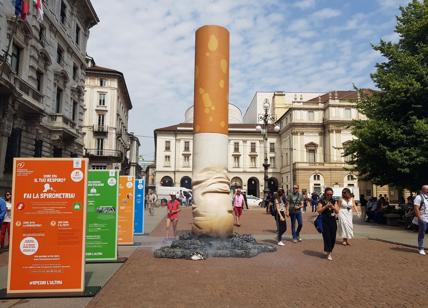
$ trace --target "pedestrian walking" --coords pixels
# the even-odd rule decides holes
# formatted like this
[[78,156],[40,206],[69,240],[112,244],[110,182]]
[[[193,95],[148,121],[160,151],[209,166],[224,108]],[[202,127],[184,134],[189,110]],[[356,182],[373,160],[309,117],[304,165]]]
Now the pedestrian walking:
[[5,216],[7,211],[7,204],[5,200],[5,199],[0,197],[0,229],[1,229],[3,222]]
[[336,215],[340,212],[337,203],[333,199],[333,189],[329,187],[325,188],[323,197],[320,200],[317,206],[317,211],[322,217],[322,234],[324,245],[324,251],[328,260],[333,261],[332,252],[335,245],[336,239],[337,226],[336,219]]
[[[289,209],[289,214],[291,221],[291,228],[293,240],[294,243],[301,242],[302,240],[300,234],[303,224],[302,219],[303,197],[299,190],[299,186],[294,184],[292,193],[288,195],[287,200],[288,205]],[[298,225],[296,230],[296,220]]]
[[366,218],[367,206],[368,202],[363,194],[360,195],[360,199],[361,217],[361,222],[365,222]]
[[285,190],[280,189],[275,195],[274,201],[274,205],[276,209],[275,220],[276,220],[277,232],[277,241],[279,246],[283,246],[285,245],[282,239],[283,234],[285,233],[287,228],[286,217],[288,217],[287,205],[285,204],[283,199],[284,191]]
[[248,211],[249,208],[248,207],[247,197],[245,192],[242,193],[244,199],[245,207]]
[[317,205],[319,200],[319,195],[315,192],[313,192],[311,196],[311,202],[312,212],[316,212]]
[[6,213],[5,213],[3,221],[1,225],[0,244],[1,249],[5,248],[5,238],[7,232],[7,239],[8,247],[10,244],[10,232],[11,214],[11,210],[12,206],[11,201],[11,192],[7,191],[4,196],[4,200],[6,204]]
[[234,222],[235,225],[239,227],[240,225],[240,220],[239,220],[242,214],[242,211],[245,205],[245,200],[240,188],[238,188],[233,199]]
[[149,213],[152,217],[154,215],[156,200],[157,202],[157,196],[153,192],[151,189],[149,189],[148,194],[146,198],[146,202],[148,207]]
[[414,202],[414,206],[415,216],[418,221],[418,226],[419,230],[418,235],[418,249],[420,255],[426,255],[424,248],[424,238],[427,231],[428,225],[428,185],[423,185],[420,194],[415,197]]
[[180,209],[180,202],[176,199],[177,194],[175,192],[171,192],[170,195],[170,201],[168,201],[167,208],[166,229],[166,238],[169,238],[169,231],[172,224],[173,232],[173,238],[177,237],[176,236],[176,232],[178,221]]
[[342,244],[345,246],[349,246],[352,244],[348,241],[354,237],[353,228],[353,211],[359,213],[355,203],[354,199],[349,188],[344,188],[342,191],[342,198],[338,202],[339,209],[338,218],[338,224],[339,236],[343,237]]

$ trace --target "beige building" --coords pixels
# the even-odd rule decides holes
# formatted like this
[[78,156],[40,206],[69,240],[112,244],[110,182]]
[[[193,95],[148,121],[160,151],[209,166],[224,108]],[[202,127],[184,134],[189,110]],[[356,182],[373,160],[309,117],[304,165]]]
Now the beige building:
[[124,76],[121,72],[108,68],[97,66],[92,58],[88,57],[88,67],[86,70],[85,93],[85,111],[83,127],[84,136],[85,156],[90,158],[90,167],[93,169],[117,169],[121,170],[121,174],[127,174],[137,176],[141,173],[138,167],[138,155],[140,143],[138,139],[134,134],[128,133],[128,124],[129,112],[132,108],[132,104],[128,91]]
[[[25,22],[14,18],[14,6],[12,1],[0,1],[0,75],[0,111],[2,115],[0,126],[0,189],[10,189],[13,157],[75,157],[83,155],[83,137],[81,129],[84,109],[84,85],[86,64],[85,59],[87,42],[90,28],[97,24],[99,20],[89,0],[73,0],[44,1],[44,18],[42,22],[38,22],[34,14],[30,14]],[[6,62],[4,51],[8,49],[9,40],[11,44]]]
[[[369,196],[380,192],[388,194],[388,189],[376,187],[371,184],[358,179],[358,174],[351,172],[346,157],[343,157],[344,147],[353,137],[348,127],[352,120],[365,118],[355,107],[359,98],[357,91],[333,91],[319,95],[312,93],[306,94],[311,98],[304,101],[304,95],[297,92],[287,96],[284,91],[257,93],[248,110],[251,114],[244,115],[244,120],[249,121],[253,118],[253,124],[240,122],[237,107],[230,105],[229,116],[231,124],[229,126],[229,159],[228,170],[232,186],[240,186],[250,194],[262,196],[264,181],[263,165],[264,155],[264,144],[262,136],[256,128],[258,118],[254,113],[254,106],[260,105],[266,98],[270,103],[271,113],[278,116],[276,124],[280,124],[280,131],[276,133],[270,125],[267,153],[270,164],[268,172],[269,180],[268,185],[271,190],[280,187],[289,190],[295,182],[303,190],[309,192],[320,192],[326,187],[358,187],[360,193]],[[181,186],[186,187],[191,185],[193,140],[191,108],[186,111],[186,119],[184,123],[155,130],[156,157],[156,185]]]

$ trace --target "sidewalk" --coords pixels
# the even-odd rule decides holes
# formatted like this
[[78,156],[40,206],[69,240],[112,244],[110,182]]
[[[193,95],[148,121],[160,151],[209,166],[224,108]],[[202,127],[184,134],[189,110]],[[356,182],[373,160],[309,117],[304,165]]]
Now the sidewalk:
[[[334,249],[332,262],[326,260],[322,252],[322,242],[312,223],[314,216],[310,213],[304,213],[303,242],[295,244],[289,241],[275,253],[266,253],[250,259],[212,258],[202,261],[159,259],[153,258],[153,247],[147,242],[144,248],[137,249],[128,261],[90,303],[87,307],[119,307],[130,306],[153,307],[272,307],[276,306],[307,307],[353,307],[423,306],[427,304],[423,293],[419,291],[428,288],[428,259],[417,255],[416,250],[397,245],[371,240],[366,237],[387,239],[396,236],[405,243],[414,241],[416,234],[408,231],[384,226],[361,224],[354,225],[357,238],[352,241],[352,247],[345,247],[339,244]],[[252,209],[244,212],[241,222],[242,227],[235,227],[235,233],[251,233],[262,241],[275,243],[275,223],[272,216],[264,214],[263,209]],[[183,209],[178,226],[179,232],[187,232],[191,226],[191,209]],[[161,241],[164,235],[164,224],[160,223],[146,239],[154,242]],[[408,288],[417,282],[418,288]],[[290,238],[289,228],[286,236]]]

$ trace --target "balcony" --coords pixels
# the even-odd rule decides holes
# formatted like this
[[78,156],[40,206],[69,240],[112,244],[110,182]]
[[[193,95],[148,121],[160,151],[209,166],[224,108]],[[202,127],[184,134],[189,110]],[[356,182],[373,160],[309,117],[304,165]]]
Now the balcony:
[[105,125],[93,125],[93,130],[94,134],[107,134],[108,132],[108,127]]
[[98,104],[95,108],[96,111],[108,111],[108,109],[106,105],[102,105]]
[[59,132],[62,136],[63,139],[75,139],[79,137],[79,132],[78,132],[76,123],[62,114],[52,114],[50,115],[49,116],[49,123],[51,130]]
[[120,158],[120,160],[123,156],[123,154],[122,152],[118,150],[104,149],[86,149],[86,151],[85,156],[94,157],[105,157]]
[[15,88],[22,98],[20,101],[25,105],[30,113],[44,113],[43,102],[43,95],[39,93],[39,92],[26,82],[19,78],[20,77],[15,76],[14,81]]

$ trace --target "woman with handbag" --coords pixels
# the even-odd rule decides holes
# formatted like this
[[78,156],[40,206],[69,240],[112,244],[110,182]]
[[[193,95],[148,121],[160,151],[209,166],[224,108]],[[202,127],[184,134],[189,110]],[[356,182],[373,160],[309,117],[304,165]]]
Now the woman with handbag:
[[353,210],[359,214],[359,212],[356,206],[354,198],[352,198],[351,192],[349,188],[344,188],[342,191],[342,197],[340,201],[339,199],[339,203],[338,226],[339,236],[343,237],[342,244],[345,246],[350,246],[349,239],[354,238],[353,229]]
[[317,206],[317,210],[318,214],[322,216],[322,233],[324,245],[324,249],[326,256],[328,260],[332,261],[332,252],[335,244],[336,238],[337,225],[336,220],[336,216],[339,212],[339,208],[337,204],[333,199],[333,189],[329,187],[325,188],[323,197],[320,200]]
[[285,245],[282,240],[282,235],[286,232],[287,226],[286,221],[286,217],[288,217],[288,211],[287,206],[284,202],[283,198],[284,192],[284,190],[280,189],[275,195],[274,201],[274,205],[276,210],[275,217],[277,229],[277,238],[278,244],[279,246],[283,246]]

